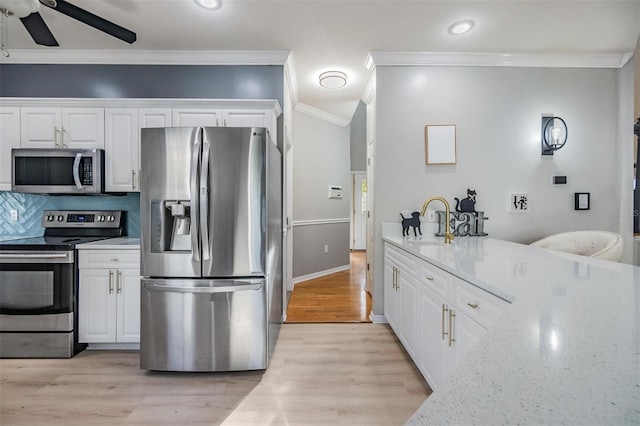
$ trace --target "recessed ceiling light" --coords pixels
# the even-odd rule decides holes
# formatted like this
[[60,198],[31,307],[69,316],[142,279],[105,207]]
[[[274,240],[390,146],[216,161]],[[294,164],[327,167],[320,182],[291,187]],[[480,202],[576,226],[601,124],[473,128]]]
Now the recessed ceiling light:
[[220,8],[222,5],[222,0],[195,0],[196,4],[197,4],[202,7],[207,9],[211,9],[211,10]]
[[460,35],[468,32],[474,27],[475,23],[473,20],[462,20],[454,23],[448,28],[448,32],[453,35]]
[[319,74],[319,85],[325,88],[332,89],[340,88],[345,86],[347,82],[347,76],[345,73],[338,71],[329,71]]

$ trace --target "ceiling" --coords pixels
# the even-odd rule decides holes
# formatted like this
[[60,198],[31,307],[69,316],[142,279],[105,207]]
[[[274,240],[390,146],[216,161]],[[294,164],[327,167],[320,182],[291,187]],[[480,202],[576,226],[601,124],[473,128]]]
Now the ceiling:
[[[191,50],[284,50],[292,54],[299,103],[325,112],[339,121],[349,122],[371,76],[364,64],[369,52],[423,52],[572,53],[628,53],[634,51],[640,32],[640,0],[577,0],[573,1],[513,0],[484,1],[384,0],[223,0],[223,7],[217,10],[204,10],[191,0],[67,0],[78,6],[136,32],[137,40],[132,46],[45,7],[39,11],[61,46],[56,48],[37,47],[16,18],[7,18],[7,50],[39,49],[33,53],[54,49],[61,52],[71,49],[101,49],[134,51]],[[339,89],[323,89],[318,84],[318,75],[325,70],[340,70],[348,75],[348,85]],[[473,19],[476,25],[470,33],[454,36],[446,32],[449,25],[461,19]],[[10,63],[12,58],[2,60]]]

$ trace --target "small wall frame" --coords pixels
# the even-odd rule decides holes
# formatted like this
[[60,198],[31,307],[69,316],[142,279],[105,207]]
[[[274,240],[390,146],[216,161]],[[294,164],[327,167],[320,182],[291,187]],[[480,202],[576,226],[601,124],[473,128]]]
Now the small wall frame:
[[574,193],[574,210],[589,210],[590,208],[590,193],[586,192],[582,192],[584,193]]
[[439,165],[456,164],[456,125],[425,125],[425,156],[427,165]]

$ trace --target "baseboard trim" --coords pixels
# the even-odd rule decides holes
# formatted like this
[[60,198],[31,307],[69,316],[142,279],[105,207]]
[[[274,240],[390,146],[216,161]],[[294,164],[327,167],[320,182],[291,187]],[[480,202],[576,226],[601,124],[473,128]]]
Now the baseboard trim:
[[89,350],[140,350],[140,343],[89,343],[86,349]]
[[388,322],[385,317],[384,315],[377,315],[372,313],[374,312],[371,312],[369,316],[370,319],[372,323],[374,323],[387,324]]
[[293,283],[294,287],[298,283],[321,277],[350,269],[350,265],[344,265],[339,267],[334,268],[309,274],[302,276],[293,278]]

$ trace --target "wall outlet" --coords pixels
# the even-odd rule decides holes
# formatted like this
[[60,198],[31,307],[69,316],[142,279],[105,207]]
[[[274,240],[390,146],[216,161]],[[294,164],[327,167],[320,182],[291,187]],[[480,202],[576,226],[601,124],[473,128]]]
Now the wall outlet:
[[436,211],[434,210],[427,210],[427,222],[433,223],[437,222],[437,218]]
[[329,252],[329,247],[328,245],[324,245],[324,252],[325,254]]
[[11,211],[10,209],[10,214],[11,220],[12,222],[16,222],[19,220],[18,211],[19,210],[13,209]]

